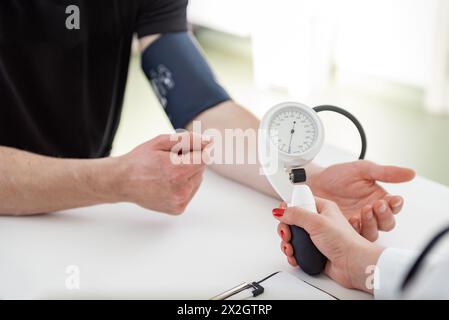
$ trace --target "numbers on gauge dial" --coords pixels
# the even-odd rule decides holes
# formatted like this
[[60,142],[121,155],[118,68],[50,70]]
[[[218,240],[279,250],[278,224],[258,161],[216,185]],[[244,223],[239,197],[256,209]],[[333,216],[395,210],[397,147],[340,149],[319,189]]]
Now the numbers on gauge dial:
[[284,109],[275,114],[272,119],[269,127],[270,133],[270,138],[274,145],[281,151],[290,154],[302,154],[311,148],[316,140],[317,132],[316,126],[311,116],[306,113],[296,109]]

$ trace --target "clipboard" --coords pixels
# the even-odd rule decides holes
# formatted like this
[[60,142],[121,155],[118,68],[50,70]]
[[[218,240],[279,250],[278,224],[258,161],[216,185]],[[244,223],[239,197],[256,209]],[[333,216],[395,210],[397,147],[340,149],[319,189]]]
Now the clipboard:
[[274,272],[261,280],[254,282],[244,282],[230,289],[211,298],[211,300],[339,300],[338,298],[331,294],[289,273],[285,272]]

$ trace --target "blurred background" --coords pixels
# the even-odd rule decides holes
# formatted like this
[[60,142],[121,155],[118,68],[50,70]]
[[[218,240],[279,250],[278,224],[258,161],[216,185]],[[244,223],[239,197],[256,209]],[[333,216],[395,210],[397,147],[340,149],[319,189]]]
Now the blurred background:
[[[286,101],[299,101],[309,105],[332,104],[344,107],[357,116],[364,126],[368,137],[368,159],[378,162],[412,167],[421,175],[449,186],[449,0],[443,0],[199,0],[189,0],[189,19],[194,32],[218,78],[234,99],[260,117],[275,104]],[[135,49],[131,62],[123,115],[113,150],[113,154],[122,154],[158,134],[173,130],[140,68],[140,54]],[[356,130],[345,119],[335,115],[323,113],[327,143],[357,154],[360,144]]]

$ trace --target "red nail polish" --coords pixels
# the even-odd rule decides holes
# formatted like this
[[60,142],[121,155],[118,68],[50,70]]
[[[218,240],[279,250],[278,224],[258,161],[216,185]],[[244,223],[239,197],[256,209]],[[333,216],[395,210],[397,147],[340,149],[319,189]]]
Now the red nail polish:
[[285,209],[283,208],[276,208],[272,210],[272,214],[276,217],[282,217],[285,211]]

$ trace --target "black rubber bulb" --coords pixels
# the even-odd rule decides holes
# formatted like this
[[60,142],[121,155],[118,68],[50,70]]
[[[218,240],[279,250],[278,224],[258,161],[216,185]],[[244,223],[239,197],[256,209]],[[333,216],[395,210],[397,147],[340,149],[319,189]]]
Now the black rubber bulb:
[[323,272],[327,262],[327,258],[319,251],[312,241],[309,234],[302,228],[295,226],[290,226],[291,236],[291,242],[294,252],[294,256],[300,268],[306,273],[310,275],[317,275]]

